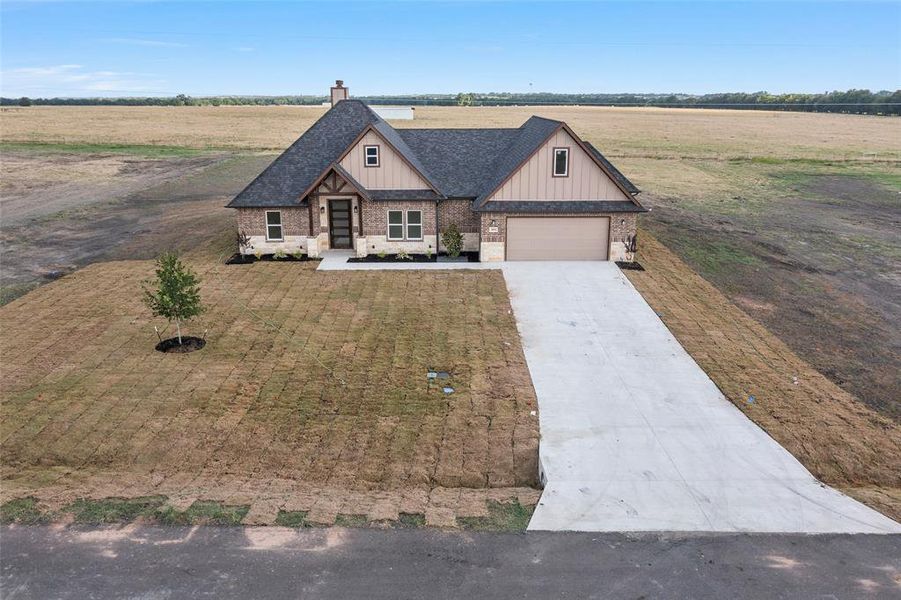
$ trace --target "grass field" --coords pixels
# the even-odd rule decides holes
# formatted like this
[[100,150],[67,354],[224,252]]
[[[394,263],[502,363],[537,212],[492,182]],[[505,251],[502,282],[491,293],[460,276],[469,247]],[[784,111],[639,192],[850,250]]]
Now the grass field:
[[[424,107],[406,127],[516,126],[533,113],[565,120],[612,159],[644,191],[640,199],[654,211],[642,217],[639,249],[646,273],[630,273],[633,282],[728,397],[801,460],[814,474],[896,517],[901,515],[899,448],[901,330],[896,323],[901,304],[901,121],[874,117],[732,111],[536,107],[463,109]],[[93,266],[1,309],[0,316],[20,338],[37,331],[42,339],[26,342],[4,335],[4,355],[30,360],[12,374],[4,368],[4,427],[18,427],[20,433],[4,442],[5,489],[72,503],[75,489],[95,497],[168,495],[183,512],[198,498],[241,507],[262,496],[270,522],[283,513],[327,523],[365,513],[372,522],[413,513],[436,525],[490,518],[487,501],[535,503],[527,487],[493,497],[491,488],[455,488],[461,481],[436,468],[433,492],[390,493],[357,463],[326,476],[312,464],[297,466],[311,481],[281,477],[259,490],[252,457],[266,457],[264,424],[252,421],[262,435],[224,444],[235,457],[199,454],[193,478],[177,471],[173,454],[153,471],[126,439],[89,429],[107,409],[124,423],[151,410],[211,411],[216,405],[210,386],[228,376],[213,363],[238,357],[240,342],[228,337],[228,350],[172,386],[195,384],[211,399],[197,405],[195,391],[166,405],[154,398],[145,408],[128,386],[149,385],[148,373],[163,377],[156,362],[140,363],[142,371],[128,372],[142,348],[146,316],[130,299],[120,302],[99,292],[119,283],[134,287],[149,264],[116,262]],[[320,107],[51,108],[5,109],[0,113],[4,218],[16,205],[33,212],[0,227],[5,260],[1,279],[6,299],[98,260],[147,259],[172,246],[191,253],[206,272],[215,273],[211,257],[230,248],[233,215],[221,206],[288,144],[323,112]],[[254,299],[255,305],[279,312],[298,303],[289,291],[311,273],[263,274],[270,264],[251,267],[271,294]],[[129,341],[112,353],[112,372],[100,361],[86,364],[64,335],[71,321],[95,352],[98,335],[124,335]],[[48,397],[58,438],[28,437],[27,419],[44,409]],[[263,408],[250,413],[297,419],[269,390],[263,393]],[[153,422],[146,435],[162,430],[176,441],[192,421]],[[264,372],[280,361],[277,342],[266,342]],[[347,283],[332,288],[342,303],[359,301]],[[219,324],[240,322],[219,298]],[[352,338],[330,342],[331,353],[341,354]],[[492,478],[471,462],[473,482]],[[81,382],[67,378],[80,367],[88,374]],[[408,361],[411,347],[393,349]],[[411,464],[412,455],[399,454],[399,464]],[[390,403],[375,403],[390,414]]]

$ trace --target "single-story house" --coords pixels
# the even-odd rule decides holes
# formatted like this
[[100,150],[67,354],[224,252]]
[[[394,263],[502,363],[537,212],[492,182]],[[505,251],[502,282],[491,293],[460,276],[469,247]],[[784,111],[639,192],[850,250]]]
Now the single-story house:
[[640,191],[591,144],[580,139],[564,122],[533,116],[518,128],[442,129],[395,129],[362,102],[347,98],[347,90],[340,82],[332,90],[332,107],[227,205],[237,210],[242,254],[305,253],[314,258],[326,249],[350,249],[360,256],[378,253],[442,253],[441,235],[452,223],[463,233],[465,251],[477,251],[481,261],[528,260],[631,260],[634,250],[637,214],[647,211],[635,198]]

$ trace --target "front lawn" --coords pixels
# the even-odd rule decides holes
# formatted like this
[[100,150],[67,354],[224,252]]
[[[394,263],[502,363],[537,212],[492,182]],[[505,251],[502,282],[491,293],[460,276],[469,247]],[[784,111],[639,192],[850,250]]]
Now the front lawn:
[[[151,261],[98,263],[39,289],[1,308],[2,346],[2,441],[4,498],[31,496],[50,488],[56,497],[132,497],[183,492],[199,496],[211,489],[252,497],[296,484],[367,492],[467,488],[519,488],[536,485],[538,434],[537,404],[500,271],[429,271],[315,272],[316,263],[266,263],[226,266],[209,259],[194,258],[208,311],[186,331],[191,335],[206,334],[207,346],[196,353],[177,355],[154,352],[156,324],[140,301],[140,283],[153,273]],[[430,369],[451,374],[439,382],[426,378]]]

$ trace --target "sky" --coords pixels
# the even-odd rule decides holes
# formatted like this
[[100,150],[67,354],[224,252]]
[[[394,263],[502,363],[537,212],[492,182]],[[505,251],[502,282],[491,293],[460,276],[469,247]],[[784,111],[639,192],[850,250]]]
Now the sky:
[[706,93],[731,91],[812,92],[854,88],[901,89],[901,2],[535,2],[156,2],[27,2],[0,1],[0,95],[8,97],[190,95],[324,95],[335,79],[343,79],[353,95],[506,91],[510,92],[611,93]]

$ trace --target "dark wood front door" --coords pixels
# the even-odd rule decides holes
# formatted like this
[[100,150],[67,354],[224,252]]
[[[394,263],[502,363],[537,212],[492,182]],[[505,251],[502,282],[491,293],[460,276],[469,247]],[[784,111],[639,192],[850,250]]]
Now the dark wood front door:
[[353,248],[352,239],[351,200],[329,200],[329,225],[330,247],[334,249],[349,249]]

